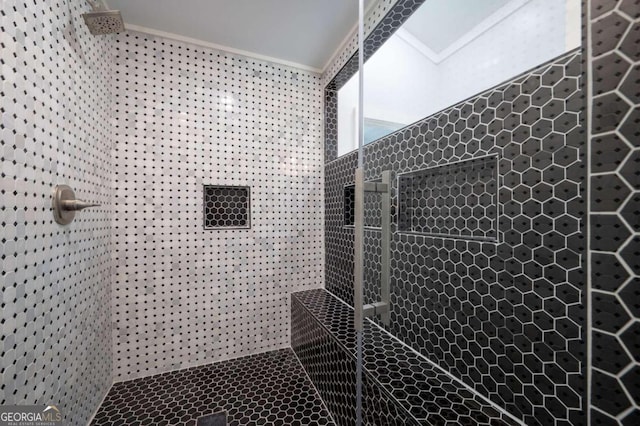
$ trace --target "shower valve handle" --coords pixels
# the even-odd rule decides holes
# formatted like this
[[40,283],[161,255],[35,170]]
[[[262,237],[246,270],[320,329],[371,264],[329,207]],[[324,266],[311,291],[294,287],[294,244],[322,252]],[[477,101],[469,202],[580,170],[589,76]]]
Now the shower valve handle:
[[76,212],[89,207],[98,206],[100,205],[98,204],[75,199],[75,192],[67,185],[58,185],[53,189],[52,200],[52,207],[54,219],[58,224],[65,225],[69,224],[74,220]]
[[100,206],[100,204],[94,203],[78,200],[65,200],[61,202],[63,210],[70,211],[79,211],[84,209],[90,207]]

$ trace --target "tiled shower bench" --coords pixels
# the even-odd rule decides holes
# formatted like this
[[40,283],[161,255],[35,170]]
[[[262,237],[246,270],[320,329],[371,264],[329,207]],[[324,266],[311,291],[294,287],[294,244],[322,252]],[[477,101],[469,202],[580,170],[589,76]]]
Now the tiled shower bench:
[[[363,423],[370,425],[518,425],[515,421],[495,408],[489,402],[449,376],[423,357],[370,322],[365,320],[363,359]],[[326,291],[319,289],[292,294],[291,345],[319,392],[338,425],[355,425],[355,400],[356,336],[353,327],[353,309]]]

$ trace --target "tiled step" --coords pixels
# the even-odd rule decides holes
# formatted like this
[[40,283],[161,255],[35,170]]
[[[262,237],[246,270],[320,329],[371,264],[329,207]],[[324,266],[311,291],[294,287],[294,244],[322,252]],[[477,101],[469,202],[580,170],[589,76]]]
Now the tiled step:
[[[366,389],[377,386],[378,400],[387,398],[384,404],[398,406],[398,416],[404,416],[408,423],[435,425],[455,424],[460,425],[517,425],[518,423],[497,409],[487,400],[455,380],[421,356],[370,322],[365,320],[364,337],[364,373],[367,384]],[[332,412],[332,405],[327,399],[341,393],[331,389],[332,383],[329,379],[319,384],[313,377],[322,377],[324,367],[326,374],[337,374],[330,369],[337,369],[330,360],[323,363],[318,361],[331,343],[326,341],[328,335],[351,362],[355,364],[356,348],[356,336],[353,326],[353,309],[324,290],[312,290],[293,294],[292,305],[292,347],[309,373],[309,367],[315,371],[309,374]],[[340,420],[340,415],[333,412],[334,417],[339,424],[350,424]],[[380,420],[369,424],[395,424],[391,421]],[[325,332],[316,330],[314,335],[308,331],[314,327],[322,327]],[[343,375],[347,376],[354,373],[342,370]],[[336,353],[328,358],[337,359]],[[343,390],[343,394],[348,394],[348,390]],[[345,366],[351,363],[342,361]]]

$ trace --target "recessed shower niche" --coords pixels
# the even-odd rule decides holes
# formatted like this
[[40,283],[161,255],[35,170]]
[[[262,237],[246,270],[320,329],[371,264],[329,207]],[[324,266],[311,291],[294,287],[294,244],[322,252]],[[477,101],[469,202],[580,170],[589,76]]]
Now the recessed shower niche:
[[413,233],[435,236],[444,236],[489,241],[497,241],[497,156],[493,155],[452,163],[420,170],[398,176],[398,232]]
[[215,229],[248,229],[251,227],[250,220],[250,188],[243,186],[226,186],[204,185],[204,228],[208,230]]

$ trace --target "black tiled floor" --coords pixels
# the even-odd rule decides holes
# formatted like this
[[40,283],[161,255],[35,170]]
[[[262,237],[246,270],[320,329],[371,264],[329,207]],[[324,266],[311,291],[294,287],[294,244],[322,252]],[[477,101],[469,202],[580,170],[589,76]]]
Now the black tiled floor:
[[186,425],[195,426],[198,418],[224,411],[229,425],[334,425],[326,409],[291,348],[275,351],[162,374],[114,384],[95,417],[92,425]]

